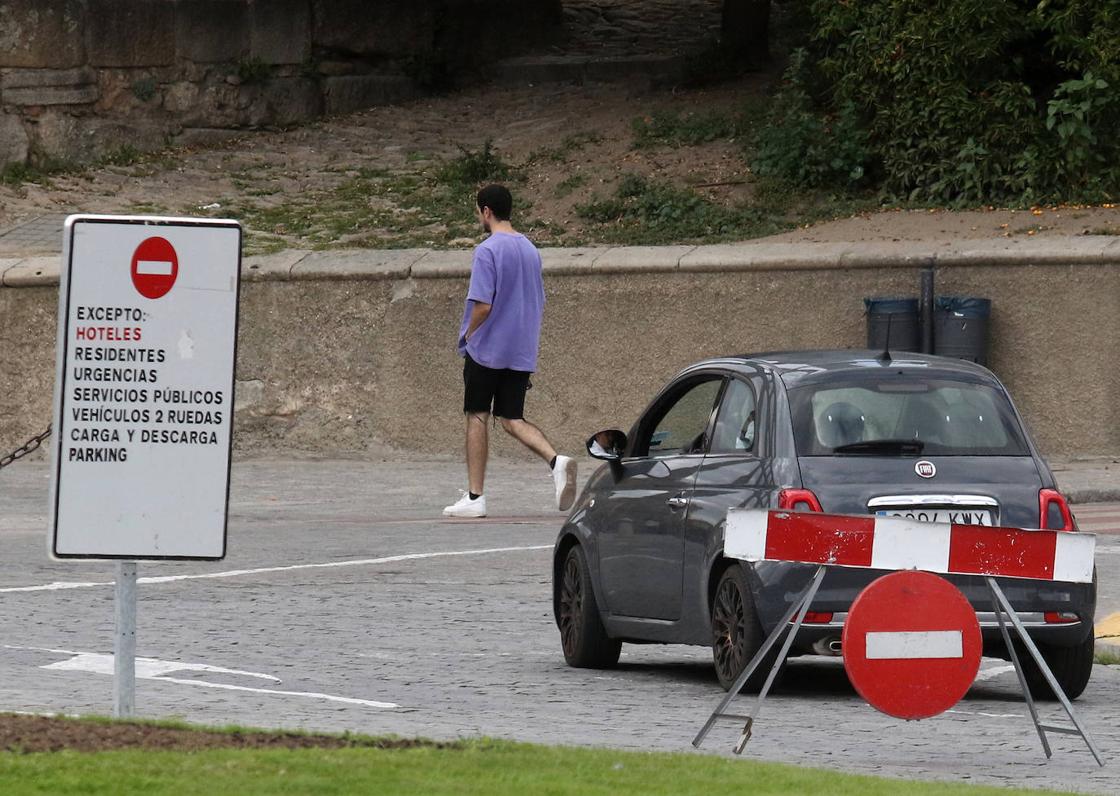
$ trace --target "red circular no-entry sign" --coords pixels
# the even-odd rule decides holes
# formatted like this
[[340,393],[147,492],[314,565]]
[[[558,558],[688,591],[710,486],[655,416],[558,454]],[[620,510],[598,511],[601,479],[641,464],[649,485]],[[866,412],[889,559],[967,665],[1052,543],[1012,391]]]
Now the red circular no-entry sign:
[[842,644],[845,669],[854,687],[870,705],[889,715],[905,719],[920,719],[938,715],[958,702],[974,682],[981,660],[982,640],[975,612],[960,590],[941,577],[922,571],[901,571],[881,577],[864,589],[852,605],[843,629]]
[[132,257],[131,264],[131,276],[134,286],[141,295],[150,299],[158,299],[168,293],[175,283],[178,273],[178,260],[176,251],[169,241],[161,237],[149,237],[139,244]]

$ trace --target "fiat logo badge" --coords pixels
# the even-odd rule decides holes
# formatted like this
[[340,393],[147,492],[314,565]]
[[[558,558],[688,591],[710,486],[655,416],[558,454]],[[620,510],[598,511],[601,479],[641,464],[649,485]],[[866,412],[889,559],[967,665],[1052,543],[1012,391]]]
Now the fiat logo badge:
[[933,478],[936,474],[936,466],[930,461],[923,460],[916,463],[914,468],[917,475],[923,478]]

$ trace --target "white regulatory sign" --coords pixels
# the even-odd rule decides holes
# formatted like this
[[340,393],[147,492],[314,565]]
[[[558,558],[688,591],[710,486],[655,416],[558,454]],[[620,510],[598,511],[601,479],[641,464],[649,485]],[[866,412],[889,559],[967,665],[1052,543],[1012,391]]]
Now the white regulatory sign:
[[59,301],[51,508],[51,554],[57,558],[218,560],[225,556],[240,270],[241,228],[236,221],[81,215],[66,220]]

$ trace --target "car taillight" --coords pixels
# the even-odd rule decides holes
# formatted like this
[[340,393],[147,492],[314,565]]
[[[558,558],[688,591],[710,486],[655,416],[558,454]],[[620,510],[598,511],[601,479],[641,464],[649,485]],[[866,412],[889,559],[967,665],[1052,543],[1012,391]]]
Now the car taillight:
[[[1068,503],[1062,494],[1056,490],[1043,488],[1039,493],[1040,515],[1039,528],[1043,529],[1072,531],[1077,529]],[[1053,508],[1055,516],[1051,517]]]
[[813,491],[805,489],[782,489],[779,495],[778,508],[785,510],[823,512],[821,505]]
[[1044,612],[1044,621],[1048,624],[1061,624],[1078,622],[1079,620],[1077,615],[1073,613],[1063,612]]

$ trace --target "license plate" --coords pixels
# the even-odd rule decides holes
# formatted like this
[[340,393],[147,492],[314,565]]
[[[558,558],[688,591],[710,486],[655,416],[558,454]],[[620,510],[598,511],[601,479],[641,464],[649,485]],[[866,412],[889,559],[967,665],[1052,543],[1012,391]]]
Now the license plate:
[[931,509],[890,509],[877,511],[876,516],[897,516],[923,522],[934,522],[972,525],[993,526],[993,521],[991,512],[987,510]]

